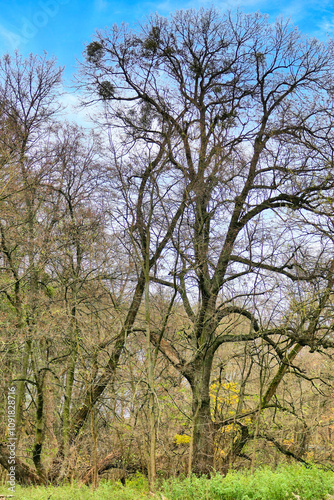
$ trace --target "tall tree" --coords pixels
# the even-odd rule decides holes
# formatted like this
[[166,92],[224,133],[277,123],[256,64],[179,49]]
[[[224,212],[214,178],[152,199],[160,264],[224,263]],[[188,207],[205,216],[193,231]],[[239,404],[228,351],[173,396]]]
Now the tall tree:
[[42,478],[44,474],[40,459],[43,437],[42,423],[43,407],[43,388],[45,372],[40,366],[39,351],[44,341],[36,333],[37,319],[41,313],[41,275],[44,269],[49,246],[49,234],[56,221],[44,203],[43,181],[50,175],[50,164],[47,152],[47,143],[50,138],[51,119],[59,109],[57,101],[60,91],[62,69],[57,66],[54,60],[47,60],[45,55],[41,57],[31,55],[26,60],[16,52],[14,57],[6,55],[0,60],[0,85],[1,121],[4,126],[4,132],[1,136],[1,148],[5,153],[1,172],[7,171],[7,182],[3,188],[2,214],[0,224],[1,239],[2,277],[5,282],[0,290],[17,316],[16,328],[19,333],[17,348],[22,351],[21,362],[17,367],[20,373],[12,374],[18,378],[16,397],[16,423],[19,435],[22,415],[22,407],[29,364],[33,372],[33,383],[36,389],[36,427],[33,457],[37,471]]
[[[211,417],[209,387],[214,354],[223,342],[245,341],[276,333],[265,326],[265,295],[271,294],[273,307],[282,298],[274,292],[277,282],[310,280],[322,273],[323,269],[299,267],[299,259],[307,246],[302,229],[289,229],[290,215],[295,212],[310,213],[316,209],[320,196],[333,191],[333,177],[330,168],[332,153],[332,88],[333,54],[332,45],[305,38],[288,22],[281,20],[272,25],[261,15],[221,14],[213,9],[196,11],[179,11],[168,19],[155,15],[145,25],[133,30],[121,25],[97,33],[96,39],[86,47],[86,61],[82,68],[84,83],[90,102],[100,100],[103,104],[108,127],[121,131],[120,139],[131,151],[144,141],[154,150],[162,151],[168,165],[167,181],[172,180],[185,200],[182,211],[173,227],[172,244],[161,261],[152,250],[151,280],[176,290],[192,325],[185,335],[179,349],[172,336],[161,338],[160,332],[156,332],[156,342],[160,341],[160,349],[189,382],[193,395],[192,436],[189,469],[199,473],[210,473],[214,456],[214,425]],[[149,223],[142,210],[132,233],[142,238],[141,249],[146,246],[142,228]],[[150,226],[157,233],[166,223],[168,212],[156,210],[157,217]],[[159,199],[176,200],[177,193],[166,186]],[[249,320],[242,330],[236,327],[238,315]],[[286,223],[284,228],[279,224],[283,217]]]

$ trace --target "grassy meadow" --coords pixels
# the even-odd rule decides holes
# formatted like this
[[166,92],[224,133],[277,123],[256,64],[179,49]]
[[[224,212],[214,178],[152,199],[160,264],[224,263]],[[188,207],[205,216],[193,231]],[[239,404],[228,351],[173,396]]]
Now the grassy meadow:
[[[268,468],[257,469],[252,475],[248,472],[230,472],[224,477],[218,474],[210,479],[197,477],[167,480],[158,485],[155,495],[149,493],[146,479],[139,475],[129,480],[124,488],[120,483],[105,482],[101,481],[97,489],[80,485],[75,483],[56,487],[34,487],[26,488],[17,486],[13,498],[23,500],[129,500],[150,499],[154,498],[162,500],[334,500],[334,473],[330,471],[324,471],[316,468],[308,469],[304,467],[295,465],[280,467],[274,471]],[[12,493],[4,485],[0,487],[0,494],[8,496]]]

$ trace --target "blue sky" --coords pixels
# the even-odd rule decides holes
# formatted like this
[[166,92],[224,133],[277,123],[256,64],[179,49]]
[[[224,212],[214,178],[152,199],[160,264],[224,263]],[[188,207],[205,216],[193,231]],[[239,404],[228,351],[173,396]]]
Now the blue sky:
[[149,0],[0,0],[0,55],[17,49],[25,55],[29,53],[40,54],[45,50],[49,56],[55,55],[60,65],[66,67],[65,80],[69,83],[76,67],[76,60],[81,58],[85,43],[90,42],[96,29],[102,29],[106,26],[124,21],[131,24],[138,20],[144,21],[146,16],[153,12],[157,12],[162,15],[167,15],[176,9],[187,8],[209,7],[213,5],[222,10],[239,8],[246,12],[253,12],[257,11],[269,14],[272,21],[278,16],[289,17],[295,25],[299,27],[301,31],[321,39],[327,36],[334,37],[334,0],[296,0],[292,1],[280,0],[242,0],[238,1],[230,0],[220,0],[216,2],[201,0],[160,0],[156,2]]
[[[206,2],[199,0],[192,1],[158,0],[158,2],[138,0],[8,0],[0,0],[0,53],[10,52],[16,49],[25,54],[30,52],[41,53],[45,50],[50,55],[55,55],[61,65],[66,65],[66,76],[74,72],[76,59],[80,59],[85,42],[89,42],[96,29],[124,21],[132,24],[137,18],[142,20],[151,12],[158,12],[163,15],[167,15],[175,9],[204,6],[211,6],[212,2]],[[327,35],[334,36],[334,1],[321,1],[315,0],[309,1],[297,0],[293,1],[277,0],[266,1],[258,0],[242,0],[238,2],[229,0],[225,1],[213,2],[217,7],[223,10],[230,8],[240,7],[244,12],[253,12],[258,11],[268,13],[273,21],[278,14],[289,18],[304,32],[323,39]]]

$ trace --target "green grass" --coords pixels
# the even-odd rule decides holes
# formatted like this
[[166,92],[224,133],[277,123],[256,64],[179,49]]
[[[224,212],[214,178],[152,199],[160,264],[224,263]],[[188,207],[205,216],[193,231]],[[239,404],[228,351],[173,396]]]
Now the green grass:
[[[225,478],[218,474],[210,479],[193,477],[185,479],[173,479],[164,482],[154,496],[148,494],[147,481],[140,476],[128,481],[125,489],[120,483],[102,482],[95,492],[92,487],[81,487],[77,484],[54,487],[36,487],[24,488],[17,485],[14,497],[20,500],[131,500],[148,499],[187,500],[328,500],[334,493],[334,473],[322,471],[315,468],[309,469],[299,466],[284,466],[274,471],[268,468],[259,469],[253,474],[246,472],[229,472]],[[10,494],[5,486],[1,486],[0,493]]]
[[[129,481],[125,489],[120,483],[102,482],[95,491],[92,487],[80,486],[79,484],[65,485],[57,487],[52,486],[48,487],[32,487],[26,488],[17,485],[15,490],[14,499],[21,500],[98,500],[119,500],[152,499],[152,496],[148,495],[147,481],[140,476]],[[0,493],[7,495],[14,494],[5,489],[7,488],[3,486],[0,489]]]
[[328,494],[334,493],[334,473],[321,471],[315,468],[309,469],[298,466],[285,466],[273,471],[268,468],[259,469],[252,474],[245,472],[230,472],[223,478],[218,474],[209,481],[204,478],[193,478],[182,481],[173,480],[167,483],[164,488],[165,496],[170,500],[289,500],[314,500],[322,500],[328,498]]

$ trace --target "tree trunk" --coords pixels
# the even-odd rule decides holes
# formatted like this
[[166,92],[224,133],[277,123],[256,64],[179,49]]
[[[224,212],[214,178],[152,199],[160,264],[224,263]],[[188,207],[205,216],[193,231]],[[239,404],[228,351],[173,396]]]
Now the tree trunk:
[[149,393],[148,408],[149,432],[148,463],[148,477],[149,491],[154,493],[156,476],[156,426],[155,403],[154,381],[155,359],[154,355],[152,355],[151,334],[150,300],[149,293],[149,234],[147,238],[146,258],[144,271],[145,273],[145,310],[146,332],[146,354],[147,376],[147,380]]
[[211,418],[209,389],[210,385],[210,378],[213,356],[210,355],[194,364],[192,371],[192,377],[191,385],[193,401],[192,406],[192,431],[190,447],[189,464],[189,474],[194,473],[197,475],[206,475],[208,476],[212,473],[214,461],[214,426]]
[[62,419],[63,427],[62,431],[63,435],[63,444],[62,442],[63,453],[66,455],[68,451],[69,438],[70,428],[70,411],[72,399],[72,391],[73,387],[75,370],[76,366],[78,352],[77,345],[76,341],[72,339],[71,344],[71,352],[70,356],[69,365],[66,374],[66,383],[64,399],[64,405]]
[[22,366],[23,364],[21,375],[21,380],[17,383],[16,398],[15,402],[16,408],[16,419],[17,441],[17,446],[19,440],[21,436],[21,426],[23,405],[25,396],[25,380],[27,377],[28,368],[31,351],[31,340],[25,341],[24,352]]
[[37,389],[36,404],[36,412],[35,435],[35,440],[33,450],[33,461],[37,472],[43,482],[45,479],[45,472],[44,467],[42,463],[42,450],[44,439],[44,393],[43,395],[44,387],[44,382],[45,372],[44,371],[42,375],[38,373],[38,377],[36,380]]

